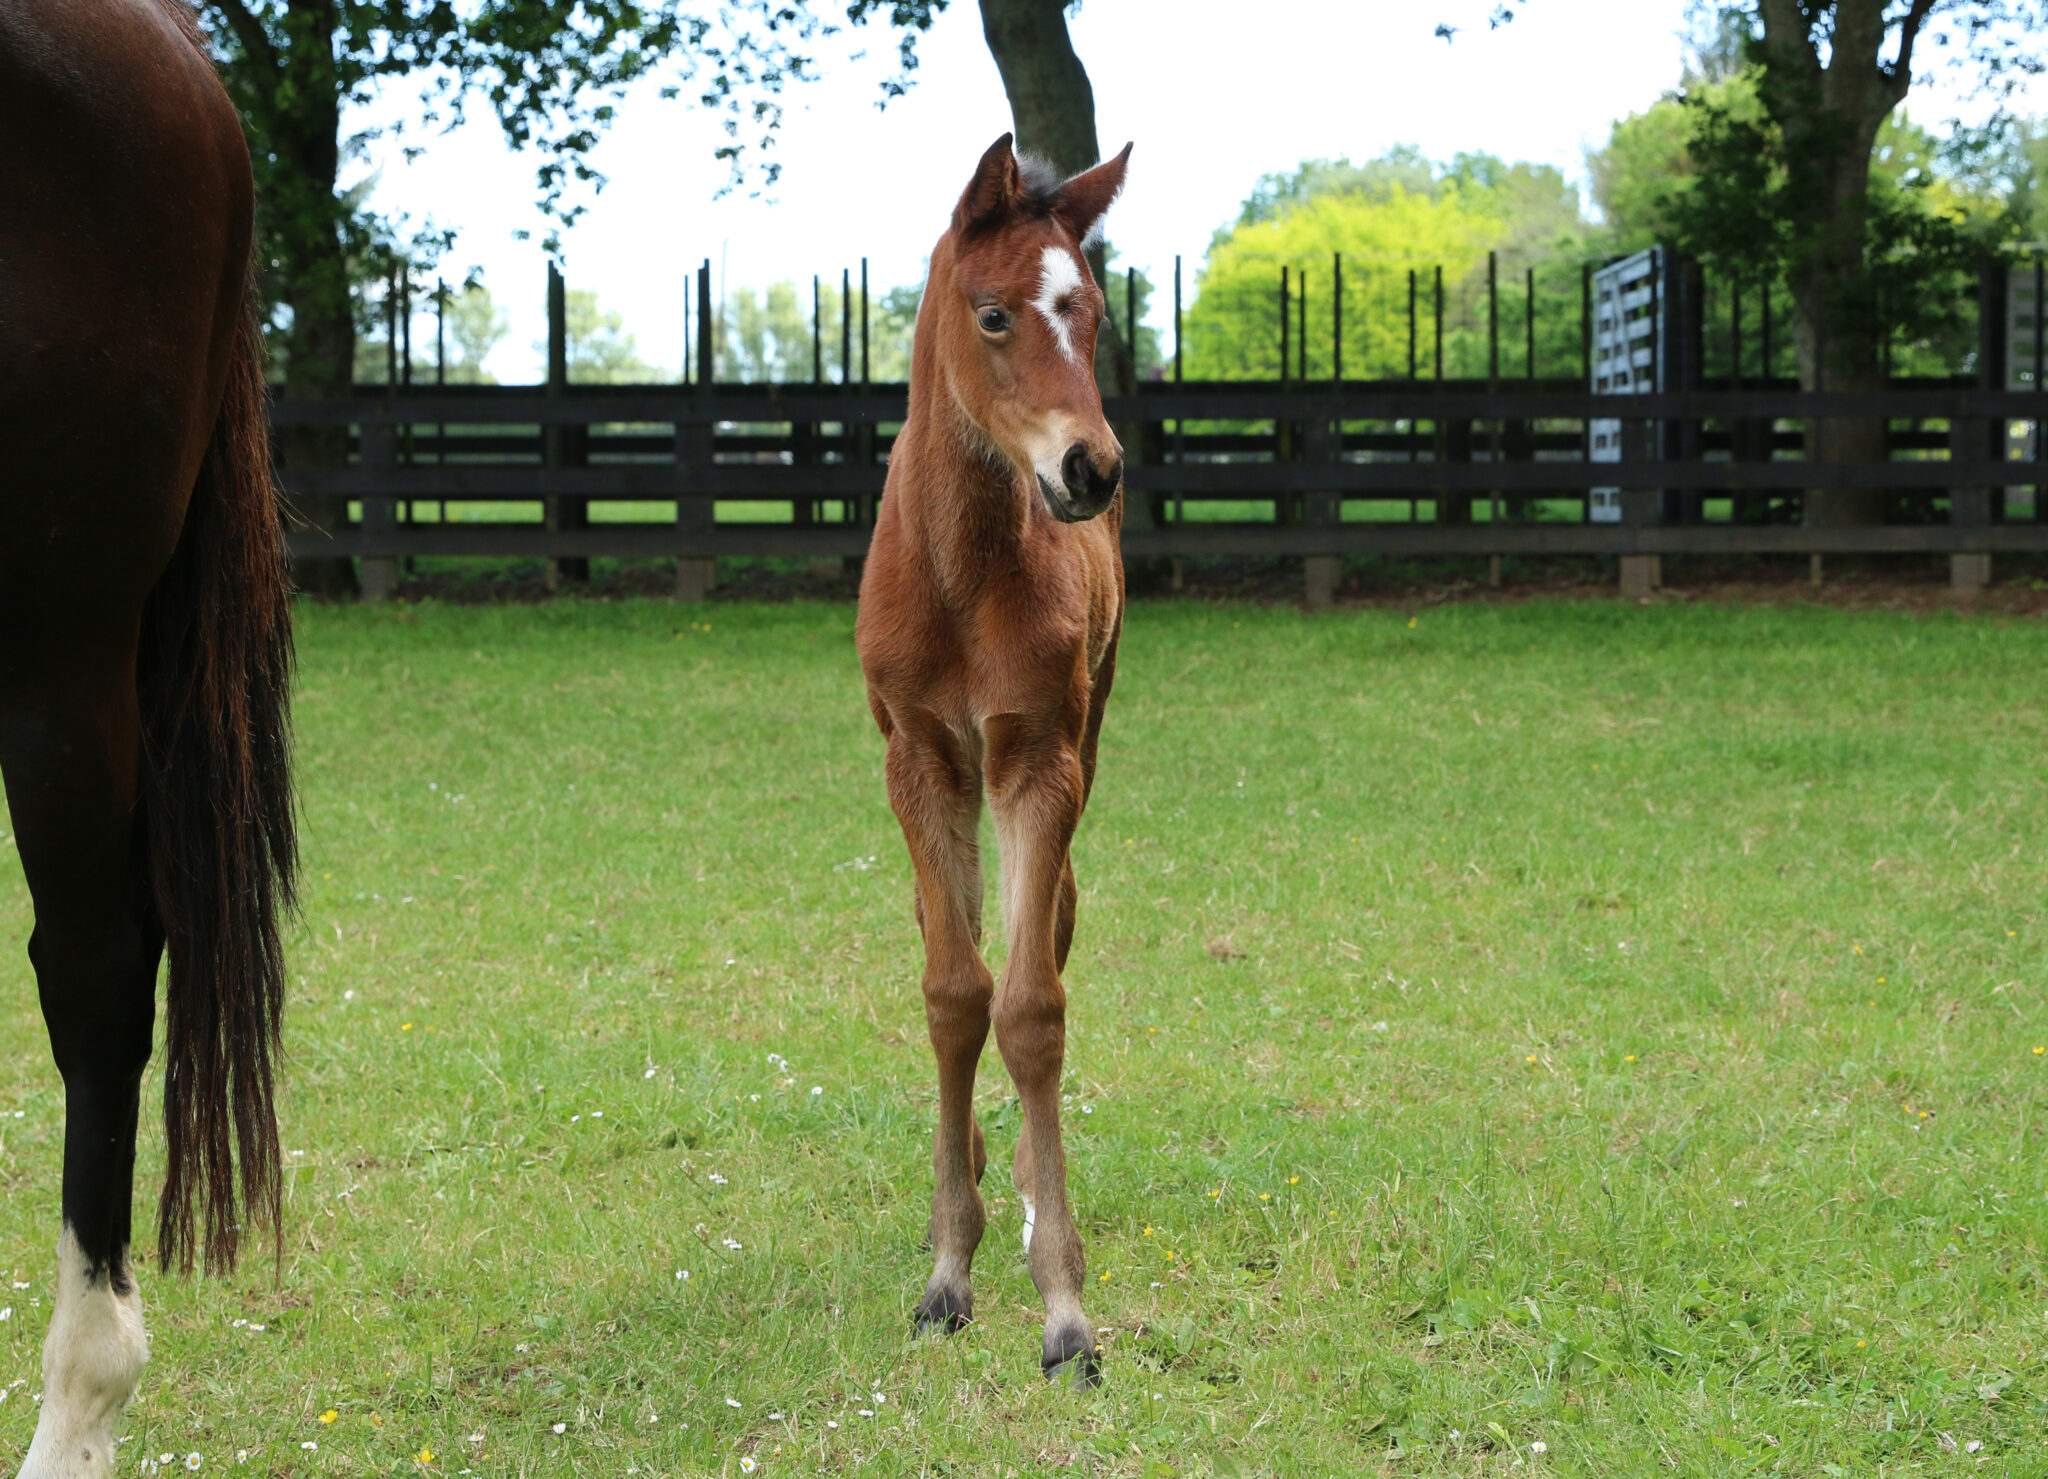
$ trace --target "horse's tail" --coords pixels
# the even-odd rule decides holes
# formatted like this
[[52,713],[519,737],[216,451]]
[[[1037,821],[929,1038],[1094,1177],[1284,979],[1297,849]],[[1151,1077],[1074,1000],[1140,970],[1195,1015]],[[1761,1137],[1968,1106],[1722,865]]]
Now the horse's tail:
[[291,593],[280,500],[269,461],[262,345],[251,301],[236,332],[224,395],[174,555],[144,611],[138,669],[144,739],[142,791],[152,891],[166,939],[168,973],[164,1104],[168,1169],[158,1212],[160,1264],[189,1272],[198,1253],[209,1272],[233,1267],[244,1215],[277,1233],[281,1217],[281,1176],[273,1091],[285,981],[280,925],[294,905],[297,860],[290,766]]

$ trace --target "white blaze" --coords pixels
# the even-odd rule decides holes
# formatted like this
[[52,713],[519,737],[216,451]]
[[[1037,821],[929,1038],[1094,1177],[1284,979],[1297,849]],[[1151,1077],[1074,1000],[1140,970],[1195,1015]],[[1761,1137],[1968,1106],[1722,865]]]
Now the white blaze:
[[96,1281],[88,1282],[84,1254],[68,1226],[60,1236],[57,1301],[44,1346],[44,1393],[35,1435],[21,1472],[28,1479],[107,1479],[111,1472],[116,1426],[135,1389],[148,1354],[140,1298],[132,1282],[126,1294],[116,1294],[105,1270]]
[[1073,308],[1072,299],[1083,283],[1078,260],[1070,250],[1058,245],[1048,245],[1042,250],[1040,285],[1032,303],[1051,328],[1065,357],[1074,362],[1078,362],[1069,314]]

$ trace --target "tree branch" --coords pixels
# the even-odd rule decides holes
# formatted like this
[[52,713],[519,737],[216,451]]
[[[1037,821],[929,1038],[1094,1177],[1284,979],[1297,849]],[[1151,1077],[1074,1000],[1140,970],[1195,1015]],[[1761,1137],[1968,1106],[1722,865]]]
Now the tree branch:
[[1799,0],[1758,0],[1757,9],[1764,26],[1763,45],[1777,64],[1811,78],[1819,76],[1821,70],[1818,54],[1813,44],[1808,18]]
[[1937,0],[1914,0],[1909,10],[1899,23],[1899,48],[1897,58],[1889,73],[1894,94],[1894,104],[1903,99],[1910,85],[1912,55],[1918,32]]
[[241,0],[205,0],[206,4],[221,16],[259,71],[255,79],[267,99],[273,96],[281,74],[281,63],[268,35],[257,18]]

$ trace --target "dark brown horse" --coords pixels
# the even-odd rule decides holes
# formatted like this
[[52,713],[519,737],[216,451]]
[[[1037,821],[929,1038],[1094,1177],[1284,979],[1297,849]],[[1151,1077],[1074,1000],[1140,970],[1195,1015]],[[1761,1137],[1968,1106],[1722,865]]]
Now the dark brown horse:
[[[1129,151],[1063,183],[1014,155],[1007,134],[985,154],[934,252],[916,324],[908,417],[896,442],[860,593],[857,641],[872,711],[887,741],[886,785],[910,851],[926,957],[923,991],[941,1090],[930,1235],[936,1266],[914,1317],[921,1331],[953,1330],[972,1317],[971,1262],[986,1225],[978,1185],[987,1157],[972,1105],[974,1079],[991,1023],[1025,1119],[1013,1165],[1029,1267],[1046,1309],[1042,1365],[1083,1385],[1097,1378],[1097,1343],[1081,1305],[1085,1261],[1068,1203],[1059,1116],[1065,1033],[1064,968],[1075,925],[1076,887],[1068,850],[1091,787],[1122,618],[1121,449],[1105,421],[1091,366],[1104,303],[1082,251],[1122,185]],[[977,836],[984,795],[995,818],[1009,954],[999,988],[979,953],[982,882]]]
[[271,1085],[283,984],[277,920],[290,903],[294,850],[288,770],[289,591],[265,436],[260,344],[250,300],[252,173],[238,119],[179,0],[6,0],[0,7],[0,770],[36,920],[28,951],[66,1099],[57,1296],[45,1345],[42,1408],[23,1472],[32,1479],[97,1479],[110,1473],[115,1428],[147,1354],[128,1250],[140,1083],[151,1050],[158,965],[168,955],[165,1106],[169,1170],[159,1209],[160,1262],[230,1264],[243,1215],[276,1224],[279,1184]]

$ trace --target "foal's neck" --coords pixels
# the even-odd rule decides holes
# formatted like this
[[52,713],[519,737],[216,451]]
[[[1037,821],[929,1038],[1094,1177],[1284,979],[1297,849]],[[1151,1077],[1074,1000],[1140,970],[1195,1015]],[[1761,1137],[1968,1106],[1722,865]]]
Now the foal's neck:
[[910,464],[900,490],[904,504],[901,513],[949,594],[971,594],[981,583],[1021,568],[1033,516],[1034,492],[1007,458],[989,446],[980,430],[943,394],[919,396],[908,424]]

